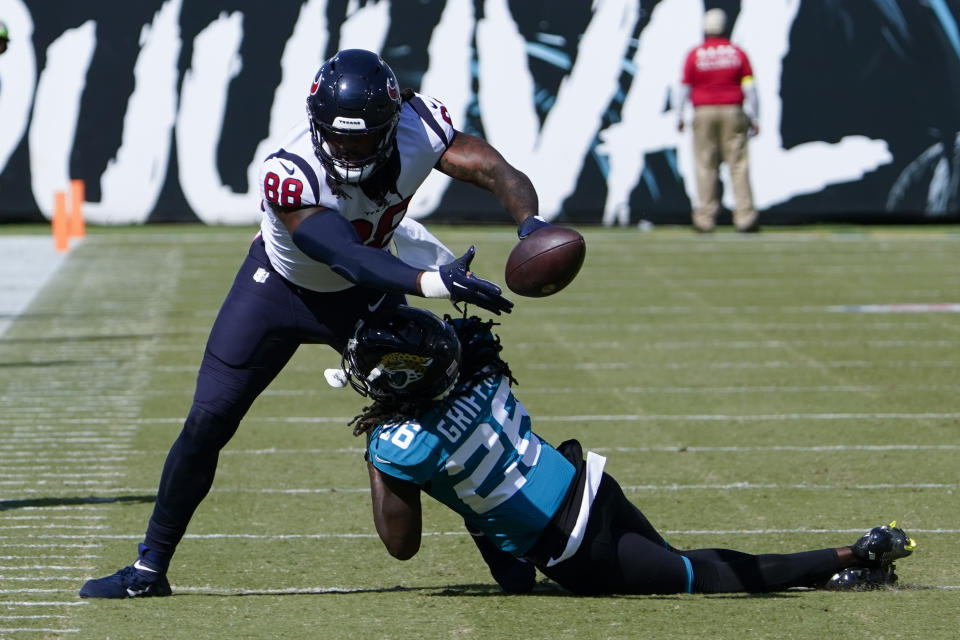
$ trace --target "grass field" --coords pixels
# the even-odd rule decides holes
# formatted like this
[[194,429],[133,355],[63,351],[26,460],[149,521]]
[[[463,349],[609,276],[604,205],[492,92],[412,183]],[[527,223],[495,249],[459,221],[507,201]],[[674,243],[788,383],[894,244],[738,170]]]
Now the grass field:
[[[85,579],[110,573],[133,560],[150,512],[163,460],[185,417],[206,335],[252,234],[250,229],[156,226],[134,229],[91,229],[25,311],[0,336],[0,638],[412,638],[737,638],[956,638],[960,619],[960,472],[960,312],[923,305],[960,304],[960,233],[950,228],[865,229],[832,227],[696,237],[686,229],[626,230],[585,229],[589,255],[580,276],[566,291],[547,299],[520,299],[499,330],[537,432],[555,444],[571,436],[608,457],[607,469],[676,547],[730,547],[752,552],[785,552],[851,543],[869,527],[895,519],[920,542],[916,554],[899,562],[900,588],[867,593],[793,592],[765,595],[575,598],[543,581],[531,596],[502,596],[455,517],[427,502],[422,552],[406,563],[391,559],[374,533],[360,443],[345,424],[363,404],[353,392],[326,388],[321,371],[339,361],[327,348],[306,345],[257,403],[223,453],[214,489],[200,507],[170,568],[174,598],[88,602],[75,595]],[[455,253],[476,242],[476,272],[502,282],[502,266],[516,236],[506,227],[434,227]],[[443,313],[450,305],[430,302],[426,306]]]

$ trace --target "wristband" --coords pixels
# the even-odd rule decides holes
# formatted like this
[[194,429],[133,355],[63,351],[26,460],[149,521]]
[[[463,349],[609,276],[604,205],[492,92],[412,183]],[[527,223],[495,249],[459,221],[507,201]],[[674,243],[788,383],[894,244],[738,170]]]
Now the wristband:
[[550,226],[548,222],[542,217],[538,215],[527,217],[518,225],[517,232],[518,237],[522,239],[526,237],[538,229],[545,226]]
[[419,283],[422,296],[426,298],[450,298],[450,292],[444,284],[438,271],[422,271],[420,278]]

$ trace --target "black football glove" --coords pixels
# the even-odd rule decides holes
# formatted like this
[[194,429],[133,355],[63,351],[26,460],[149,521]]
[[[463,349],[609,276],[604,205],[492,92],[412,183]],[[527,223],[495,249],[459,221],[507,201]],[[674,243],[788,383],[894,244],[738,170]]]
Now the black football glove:
[[451,300],[455,303],[460,301],[471,304],[475,304],[498,315],[502,312],[510,313],[515,304],[501,295],[501,288],[489,281],[477,277],[468,270],[475,255],[475,247],[471,245],[465,254],[452,262],[439,267],[440,278],[450,293]]
[[517,229],[517,235],[521,240],[525,238],[535,231],[542,228],[552,226],[552,225],[539,216],[531,216],[522,221]]

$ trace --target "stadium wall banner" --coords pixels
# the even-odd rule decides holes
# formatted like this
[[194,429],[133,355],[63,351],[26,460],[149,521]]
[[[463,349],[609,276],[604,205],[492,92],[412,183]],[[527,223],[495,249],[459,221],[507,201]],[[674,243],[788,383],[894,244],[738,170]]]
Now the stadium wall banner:
[[[820,221],[955,222],[960,211],[960,0],[738,0],[566,0],[561,11],[554,3],[501,0],[319,0],[190,2],[183,0],[76,2],[72,0],[0,0],[0,17],[10,28],[10,47],[0,58],[0,221],[41,221],[51,217],[54,194],[76,178],[86,182],[85,217],[93,225],[197,220],[208,224],[251,224],[259,218],[258,162],[269,152],[268,142],[303,118],[306,93],[320,63],[340,48],[361,47],[381,52],[402,84],[443,100],[457,129],[484,136],[534,181],[547,220],[600,224],[687,223],[695,192],[690,126],[679,133],[673,100],[685,54],[700,41],[703,9],[724,7],[733,26],[731,39],[746,51],[754,68],[760,104],[760,133],[750,141],[751,183],[764,222],[790,224]],[[452,221],[509,221],[492,197],[434,172],[413,199],[409,216]],[[724,188],[724,205],[732,206],[731,190]]]

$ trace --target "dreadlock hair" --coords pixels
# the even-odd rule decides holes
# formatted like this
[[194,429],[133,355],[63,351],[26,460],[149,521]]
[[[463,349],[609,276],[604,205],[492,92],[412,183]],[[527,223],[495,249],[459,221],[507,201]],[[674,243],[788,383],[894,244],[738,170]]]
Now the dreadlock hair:
[[492,327],[500,325],[492,320],[482,321],[478,316],[472,316],[459,323],[454,323],[450,315],[444,315],[445,322],[454,324],[461,344],[461,371],[457,386],[453,395],[491,375],[505,375],[512,385],[519,384],[512,374],[510,366],[498,356],[503,348],[498,335],[493,333]]
[[455,320],[447,313],[443,320],[453,325],[461,345],[460,377],[451,393],[439,400],[430,399],[405,402],[402,398],[393,397],[376,400],[348,423],[353,426],[354,437],[364,434],[383,424],[395,424],[418,418],[429,410],[450,405],[456,398],[468,394],[470,389],[482,380],[492,376],[506,376],[511,386],[519,384],[514,377],[508,364],[499,357],[502,347],[499,336],[492,332],[492,327],[499,324],[491,320],[483,321],[477,316]]

